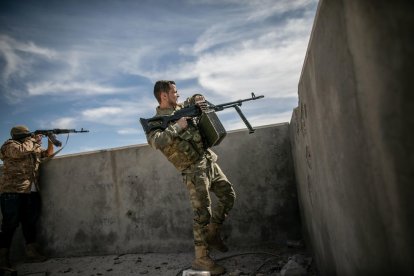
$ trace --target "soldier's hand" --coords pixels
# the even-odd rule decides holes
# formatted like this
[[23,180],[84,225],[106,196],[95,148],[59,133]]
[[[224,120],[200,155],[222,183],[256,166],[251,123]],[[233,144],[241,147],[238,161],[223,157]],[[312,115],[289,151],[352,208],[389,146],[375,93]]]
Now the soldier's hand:
[[42,143],[42,139],[43,135],[41,134],[36,134],[38,135],[34,135],[36,136],[34,137],[37,143],[40,144]]
[[197,94],[193,96],[194,100],[194,103],[204,112],[206,112],[208,110],[208,106],[206,101],[203,95],[199,94]]
[[203,101],[199,101],[201,102],[197,102],[196,105],[204,112],[208,111],[208,107],[207,102]]
[[186,129],[188,127],[188,123],[187,120],[191,118],[189,117],[183,117],[181,118],[176,122],[179,126],[181,129]]

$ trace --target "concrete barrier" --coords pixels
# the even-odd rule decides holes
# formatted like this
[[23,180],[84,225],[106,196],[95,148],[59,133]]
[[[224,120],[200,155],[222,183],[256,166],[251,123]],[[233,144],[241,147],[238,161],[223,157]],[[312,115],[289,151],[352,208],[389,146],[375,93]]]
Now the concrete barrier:
[[[192,213],[186,189],[182,182],[181,176],[159,151],[154,150],[147,145],[139,145],[122,148],[57,157],[42,165],[41,175],[43,207],[39,230],[39,242],[50,256],[72,256],[153,252],[183,252],[192,250]],[[237,196],[233,210],[230,214],[224,228],[224,233],[231,248],[245,248],[267,244],[275,244],[300,237],[300,224],[289,139],[289,125],[286,123],[258,128],[254,134],[248,134],[247,130],[230,132],[219,147],[212,148],[219,156],[218,163],[234,186]],[[20,247],[22,243],[20,233],[15,244]]]
[[414,42],[413,38],[414,28],[413,5],[408,1],[330,1],[322,0],[319,5],[299,85],[299,105],[294,112],[291,123],[291,137],[300,205],[308,242],[316,259],[321,275],[414,275],[414,207],[413,203],[414,193],[413,185],[414,171],[414,119],[412,112],[414,105],[412,78],[413,74]]

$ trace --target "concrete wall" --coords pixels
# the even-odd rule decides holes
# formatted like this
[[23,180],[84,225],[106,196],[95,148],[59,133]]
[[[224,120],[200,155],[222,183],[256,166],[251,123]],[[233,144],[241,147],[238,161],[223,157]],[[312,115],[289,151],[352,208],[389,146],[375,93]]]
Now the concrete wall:
[[413,77],[414,43],[414,21],[412,1],[389,1],[385,0],[367,1],[352,0],[344,1],[325,1],[320,1],[299,85],[299,106],[295,109],[291,123],[291,137],[301,211],[308,242],[312,249],[322,275],[414,275],[414,181],[414,115]]
[[[154,150],[147,145],[141,145],[117,149],[58,157],[44,164],[41,172],[43,207],[39,232],[40,243],[50,256],[68,256],[110,254],[140,252],[179,252],[192,250],[192,213],[186,189],[182,182],[181,176],[159,151]],[[233,211],[229,215],[224,231],[230,247],[249,247],[272,243],[283,242],[287,239],[296,239],[300,237],[300,223],[294,179],[289,137],[289,125],[286,123],[257,129],[255,134],[248,134],[247,130],[229,133],[220,146],[213,148],[219,156],[218,163],[234,186],[237,196]],[[21,233],[14,243],[21,247]]]

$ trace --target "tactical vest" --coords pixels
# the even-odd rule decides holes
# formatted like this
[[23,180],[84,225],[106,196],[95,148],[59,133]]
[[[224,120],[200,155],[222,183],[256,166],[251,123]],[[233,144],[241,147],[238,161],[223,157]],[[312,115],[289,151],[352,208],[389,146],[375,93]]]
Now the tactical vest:
[[176,138],[175,138],[171,144],[161,149],[160,150],[175,167],[180,171],[182,171],[188,167],[193,164],[204,156],[205,151],[201,135],[198,129],[195,126],[191,125],[189,127]]

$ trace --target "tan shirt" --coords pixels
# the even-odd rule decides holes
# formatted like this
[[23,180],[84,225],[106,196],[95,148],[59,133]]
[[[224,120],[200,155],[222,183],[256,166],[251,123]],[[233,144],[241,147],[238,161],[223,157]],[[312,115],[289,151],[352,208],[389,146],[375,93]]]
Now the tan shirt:
[[41,148],[34,138],[26,138],[24,141],[20,141],[9,139],[1,146],[0,157],[3,162],[3,173],[0,185],[0,192],[3,193],[9,192],[10,193],[30,193],[33,185],[39,190],[39,166],[42,158],[47,156],[47,151]]

